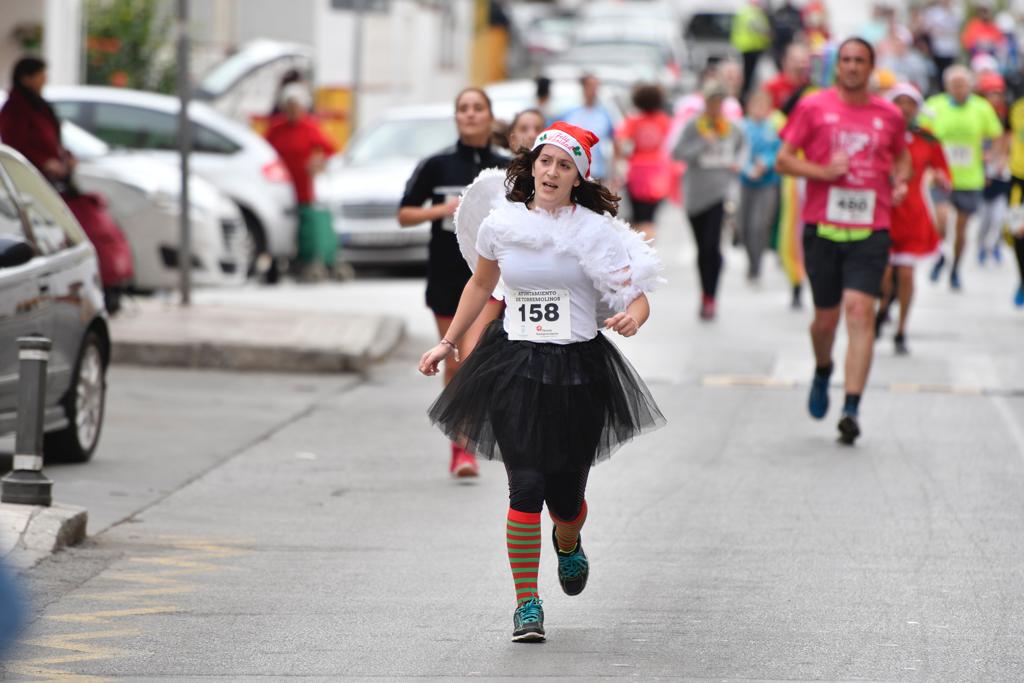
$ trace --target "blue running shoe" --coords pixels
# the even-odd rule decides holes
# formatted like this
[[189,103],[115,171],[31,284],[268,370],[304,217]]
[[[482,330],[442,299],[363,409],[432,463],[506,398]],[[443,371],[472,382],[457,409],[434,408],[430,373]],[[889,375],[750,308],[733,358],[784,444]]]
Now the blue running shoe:
[[980,248],[978,254],[978,261],[979,265],[984,265],[986,260],[987,254],[986,250],[984,248]]
[[945,256],[941,254],[934,265],[930,274],[930,278],[933,283],[938,281],[945,264]]
[[992,250],[992,257],[995,263],[1000,264],[1002,263],[1001,249],[998,243]]
[[950,278],[950,284],[951,288],[955,291],[961,291],[961,284],[959,276],[957,270],[952,270]]
[[808,403],[808,408],[811,416],[817,419],[823,419],[828,411],[829,403],[829,397],[828,393],[830,374],[824,376],[815,371],[813,378]]
[[839,436],[839,443],[846,445],[853,445],[855,441],[859,436],[861,432],[859,425],[857,413],[844,410],[843,415],[838,424]]
[[1015,306],[1019,308],[1024,307],[1024,283],[1017,290],[1014,299]]
[[512,640],[516,642],[541,642],[545,640],[545,635],[543,623],[544,618],[542,606],[542,601],[538,598],[530,598],[517,607],[514,614],[514,628]]
[[557,537],[553,527],[552,537],[558,560],[558,576],[562,589],[567,595],[574,596],[580,594],[585,588],[589,574],[589,561],[582,547],[582,541],[580,537],[574,550],[568,553],[561,551],[558,546]]

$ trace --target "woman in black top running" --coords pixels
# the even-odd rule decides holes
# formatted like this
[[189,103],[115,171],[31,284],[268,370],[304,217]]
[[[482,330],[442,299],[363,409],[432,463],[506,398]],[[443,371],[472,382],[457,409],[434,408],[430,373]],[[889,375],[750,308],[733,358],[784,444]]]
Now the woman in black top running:
[[[460,296],[471,273],[458,247],[453,219],[462,192],[485,168],[506,168],[510,160],[490,147],[490,138],[494,118],[489,97],[480,88],[465,88],[455,99],[455,114],[459,138],[455,145],[421,162],[408,181],[398,214],[399,223],[403,226],[413,226],[430,220],[432,225],[429,248],[426,299],[427,306],[433,311],[440,338],[444,338],[456,310]],[[502,312],[504,303],[492,298],[462,340],[463,359],[469,355],[487,324]],[[475,458],[457,443],[453,443],[450,471],[456,477],[476,476],[478,472]],[[445,361],[444,382],[448,383],[459,367],[459,361],[449,358]]]

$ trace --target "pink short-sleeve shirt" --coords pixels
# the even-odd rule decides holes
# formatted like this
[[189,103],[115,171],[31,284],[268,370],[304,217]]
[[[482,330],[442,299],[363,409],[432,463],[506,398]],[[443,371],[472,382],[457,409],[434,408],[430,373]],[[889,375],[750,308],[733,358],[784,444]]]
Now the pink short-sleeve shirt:
[[823,223],[843,227],[889,229],[892,194],[891,175],[895,159],[905,148],[905,123],[899,109],[883,99],[873,95],[865,106],[843,103],[834,87],[806,97],[800,101],[781,133],[782,139],[797,149],[802,149],[808,161],[823,165],[828,164],[835,153],[844,151],[850,160],[848,173],[832,183],[808,179],[802,216],[805,223]]

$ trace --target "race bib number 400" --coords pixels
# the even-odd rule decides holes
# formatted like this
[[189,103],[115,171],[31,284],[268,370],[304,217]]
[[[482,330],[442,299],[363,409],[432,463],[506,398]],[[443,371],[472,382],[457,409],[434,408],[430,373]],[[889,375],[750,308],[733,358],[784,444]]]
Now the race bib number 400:
[[511,290],[507,295],[508,314],[511,318],[509,328],[509,339],[516,340],[536,341],[571,340],[570,294],[569,290],[555,289],[530,291],[522,290]]
[[829,190],[826,218],[830,222],[857,225],[873,225],[876,195],[873,190],[853,190],[844,188],[834,187]]

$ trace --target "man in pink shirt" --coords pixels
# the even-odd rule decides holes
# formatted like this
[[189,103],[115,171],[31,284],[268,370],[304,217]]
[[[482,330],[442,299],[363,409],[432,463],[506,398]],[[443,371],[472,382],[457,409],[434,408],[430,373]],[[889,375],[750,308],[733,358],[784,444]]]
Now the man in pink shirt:
[[860,433],[858,412],[873,355],[875,306],[889,254],[890,208],[905,196],[911,169],[905,138],[905,124],[899,110],[884,99],[869,94],[868,83],[874,64],[874,49],[864,40],[851,37],[839,46],[835,87],[802,98],[782,132],[783,146],[777,158],[778,172],[807,178],[806,198],[803,210],[805,264],[813,292],[815,315],[810,329],[816,364],[808,405],[811,416],[821,420],[828,410],[828,384],[832,369],[832,349],[841,313],[845,312],[849,340],[845,364],[845,403],[838,427],[842,444],[852,444]]

